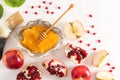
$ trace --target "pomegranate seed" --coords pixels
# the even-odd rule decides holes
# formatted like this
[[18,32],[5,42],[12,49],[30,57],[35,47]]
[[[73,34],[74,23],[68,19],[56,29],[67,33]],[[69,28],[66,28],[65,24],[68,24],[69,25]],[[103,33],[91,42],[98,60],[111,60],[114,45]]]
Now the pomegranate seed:
[[49,5],[53,4],[51,3],[53,2],[49,2]]
[[41,5],[38,5],[38,8],[41,8]]
[[49,11],[46,11],[47,14],[49,14]]
[[79,43],[82,43],[84,41],[80,40]]
[[61,9],[61,7],[59,6],[56,8]]
[[98,43],[102,42],[100,41],[102,40],[97,40]]
[[87,15],[90,17],[93,17],[92,14]]
[[54,12],[51,12],[51,14],[54,14]]
[[36,15],[39,13],[35,12],[33,13]]
[[89,47],[90,45],[88,42],[87,46]]
[[25,11],[25,14],[29,13],[27,12],[29,11]]
[[93,48],[93,50],[96,50],[96,48]]
[[96,33],[91,33],[94,35],[96,35]]
[[46,4],[46,1],[43,1],[43,4]]
[[106,63],[107,66],[110,66],[110,63]]
[[94,28],[94,25],[91,25],[91,28]]
[[115,69],[114,65],[113,67],[110,68]]
[[111,70],[109,70],[109,72],[114,72]]
[[46,6],[45,9],[48,9],[48,6]]
[[35,8],[33,7],[35,6],[31,6],[31,9]]
[[87,29],[87,33],[90,33],[89,29],[88,31]]

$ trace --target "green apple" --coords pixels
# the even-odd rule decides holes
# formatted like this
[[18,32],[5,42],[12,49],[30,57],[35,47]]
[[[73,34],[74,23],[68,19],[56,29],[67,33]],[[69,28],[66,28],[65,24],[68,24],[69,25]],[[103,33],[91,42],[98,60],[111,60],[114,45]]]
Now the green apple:
[[0,3],[0,19],[3,15],[4,9],[2,5]]

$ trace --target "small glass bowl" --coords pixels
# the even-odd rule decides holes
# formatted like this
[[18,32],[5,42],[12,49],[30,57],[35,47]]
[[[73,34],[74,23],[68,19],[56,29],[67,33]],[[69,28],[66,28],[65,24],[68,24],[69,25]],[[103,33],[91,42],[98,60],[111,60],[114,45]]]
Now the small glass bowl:
[[17,41],[20,46],[20,48],[21,48],[25,50],[26,50],[29,55],[34,58],[40,58],[50,55],[51,51],[53,51],[59,49],[62,45],[63,40],[63,36],[61,30],[59,28],[53,27],[52,30],[58,34],[59,38],[59,40],[57,44],[52,48],[46,52],[41,54],[42,53],[38,53],[36,54],[25,47],[19,42],[22,40],[23,40],[23,36],[20,34],[22,30],[25,30],[23,29],[28,28],[36,25],[40,25],[48,28],[49,27],[52,25],[47,21],[43,21],[42,19],[37,19],[39,20],[30,21],[24,26],[20,27],[15,29],[15,37]]

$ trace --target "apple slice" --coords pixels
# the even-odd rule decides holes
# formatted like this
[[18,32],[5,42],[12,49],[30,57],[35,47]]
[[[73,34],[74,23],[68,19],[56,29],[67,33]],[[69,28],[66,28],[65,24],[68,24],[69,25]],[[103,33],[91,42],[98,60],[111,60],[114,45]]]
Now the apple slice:
[[112,73],[107,71],[99,71],[96,75],[96,80],[114,80],[114,77]]
[[105,63],[105,59],[106,60],[108,55],[109,55],[107,51],[103,50],[102,50],[98,52],[93,56],[93,65],[95,65],[96,67],[100,67]]
[[77,20],[74,21],[70,23],[66,23],[64,27],[63,28],[64,36],[65,34],[66,38],[71,39],[69,40],[74,40],[79,38],[84,34],[84,30],[83,26],[81,22]]

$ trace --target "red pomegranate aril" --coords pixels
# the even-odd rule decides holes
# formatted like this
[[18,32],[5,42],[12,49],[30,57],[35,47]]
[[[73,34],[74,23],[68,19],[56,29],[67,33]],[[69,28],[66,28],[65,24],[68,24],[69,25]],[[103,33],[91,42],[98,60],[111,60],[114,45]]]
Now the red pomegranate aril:
[[107,66],[111,66],[111,64],[110,63],[106,63]]
[[54,12],[51,12],[51,14],[54,14]]
[[33,7],[35,6],[31,6],[31,9],[35,8]]
[[51,3],[53,2],[49,2],[49,5],[53,4]]
[[25,14],[28,14],[28,11],[25,11]]
[[43,4],[46,4],[46,1],[43,1]]
[[39,13],[35,12],[33,13],[36,15]]
[[86,58],[88,53],[85,51],[87,50],[81,49],[79,51],[83,58]]
[[46,6],[45,9],[48,9],[48,6]]
[[102,40],[97,40],[98,43],[102,42],[100,41]]
[[59,6],[56,8],[61,9],[61,7]]
[[82,43],[84,41],[80,40],[79,39],[79,43]]
[[28,76],[29,76],[35,73],[38,69],[34,66],[31,66],[27,67],[28,72]]
[[91,33],[94,35],[96,35],[96,33]]
[[90,17],[93,17],[93,15],[91,14],[87,15]]
[[64,73],[63,72],[58,72],[59,76],[59,77],[63,77],[64,75]]
[[115,69],[114,65],[113,67],[110,68]]
[[91,25],[91,28],[94,28],[94,25]]
[[85,32],[90,33],[90,31],[88,30]]
[[39,72],[34,72],[34,74],[30,75],[33,77],[30,77],[34,79],[32,80],[36,79],[34,80],[40,80],[41,79],[40,76]]
[[93,48],[93,50],[96,50],[96,48]]
[[114,72],[111,70],[109,70],[109,72]]
[[89,47],[90,45],[88,42],[87,46]]
[[38,5],[38,8],[41,8],[41,5]]
[[47,11],[45,12],[48,14],[51,12]]
[[25,75],[25,72],[22,72],[18,74],[16,80],[28,80]]

